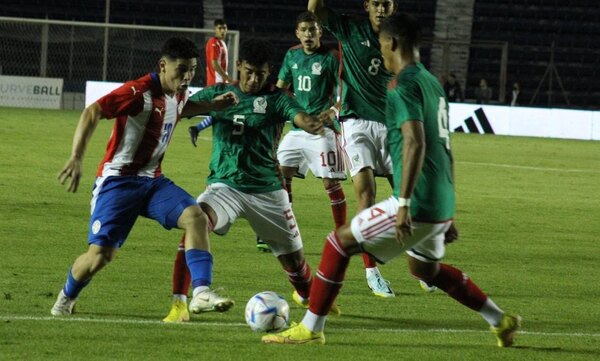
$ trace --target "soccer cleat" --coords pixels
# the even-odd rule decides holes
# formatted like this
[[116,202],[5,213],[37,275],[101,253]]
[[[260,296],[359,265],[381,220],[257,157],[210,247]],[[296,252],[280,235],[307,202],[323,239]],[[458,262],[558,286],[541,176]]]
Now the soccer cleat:
[[[305,309],[308,309],[309,305],[309,300],[308,298],[302,299],[301,297],[295,289],[292,295],[292,298],[296,304]],[[334,303],[331,308],[329,312],[330,315],[340,316],[341,314],[341,310],[338,305]]]
[[256,246],[259,252],[269,253],[272,252],[269,245],[262,240],[257,236],[256,242]]
[[389,286],[389,282],[382,278],[382,276],[378,273],[374,273],[367,277],[368,287],[372,290],[373,294],[378,297],[387,298],[395,297],[395,293]]
[[324,332],[313,332],[308,329],[301,322],[300,324],[292,323],[291,327],[284,331],[278,333],[266,335],[262,337],[262,342],[268,344],[272,343],[279,344],[325,344]]
[[419,285],[421,289],[427,292],[431,293],[436,291],[437,289],[437,287],[435,286],[431,286],[425,282],[421,280],[419,280]]
[[210,312],[214,311],[221,312],[225,312],[229,310],[234,305],[234,301],[229,298],[219,296],[214,290],[208,289],[204,291],[199,293],[193,297],[189,305],[189,309],[191,312],[196,314],[204,312]]
[[167,323],[176,323],[187,322],[190,318],[186,302],[181,300],[177,300],[173,302],[171,309],[169,314],[161,321]]
[[490,328],[497,340],[497,345],[500,347],[509,347],[513,344],[515,336],[518,330],[521,326],[521,317],[517,315],[504,314],[500,323],[497,327],[492,326]]
[[77,298],[73,299],[68,298],[65,294],[63,290],[61,290],[58,296],[56,301],[51,310],[51,314],[54,316],[63,316],[70,315],[74,313],[74,307],[77,301]]

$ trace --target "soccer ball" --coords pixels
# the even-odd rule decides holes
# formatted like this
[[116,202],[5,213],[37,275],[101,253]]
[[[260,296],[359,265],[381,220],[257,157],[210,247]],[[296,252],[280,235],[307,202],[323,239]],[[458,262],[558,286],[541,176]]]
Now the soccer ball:
[[248,302],[245,309],[245,316],[246,322],[253,331],[272,332],[280,331],[288,326],[289,322],[289,306],[285,299],[277,293],[270,291],[264,291],[253,296]]

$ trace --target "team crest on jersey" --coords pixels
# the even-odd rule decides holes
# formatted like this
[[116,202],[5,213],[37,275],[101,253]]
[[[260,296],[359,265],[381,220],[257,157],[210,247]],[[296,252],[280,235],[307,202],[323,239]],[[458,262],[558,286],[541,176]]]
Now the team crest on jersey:
[[253,105],[254,108],[253,111],[255,113],[265,114],[266,113],[267,103],[266,99],[263,97],[258,97],[254,100]]
[[321,72],[322,68],[321,63],[316,62],[312,64],[312,68],[311,68],[313,76],[314,75],[321,75]]

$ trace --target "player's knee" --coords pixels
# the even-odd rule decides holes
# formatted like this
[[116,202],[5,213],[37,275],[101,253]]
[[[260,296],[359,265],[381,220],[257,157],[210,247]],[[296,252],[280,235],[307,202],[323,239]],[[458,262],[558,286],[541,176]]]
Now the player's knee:
[[360,247],[358,243],[352,233],[351,229],[350,224],[345,224],[339,228],[335,231],[337,236],[340,241],[341,245],[346,253],[350,255],[355,254],[360,252]]
[[198,229],[203,229],[207,227],[208,223],[208,218],[206,214],[200,207],[196,205],[197,206],[190,206],[186,208],[180,217],[178,221],[178,226],[186,230],[191,228]]

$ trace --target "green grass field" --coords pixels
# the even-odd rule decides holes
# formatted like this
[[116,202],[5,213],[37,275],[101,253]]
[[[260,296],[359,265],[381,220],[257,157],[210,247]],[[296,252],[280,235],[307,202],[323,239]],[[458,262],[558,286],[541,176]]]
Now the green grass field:
[[[600,258],[600,142],[457,134],[453,138],[457,177],[457,223],[462,239],[447,248],[446,261],[464,270],[504,309],[523,315],[523,330],[512,349],[499,349],[482,318],[438,291],[432,294],[423,293],[408,273],[404,257],[380,268],[397,293],[394,299],[376,299],[367,288],[360,257],[353,260],[338,302],[344,314],[328,321],[326,346],[281,346],[260,344],[260,336],[245,325],[243,314],[245,303],[254,294],[265,289],[279,292],[290,301],[293,320],[300,320],[304,312],[291,302],[291,287],[273,256],[256,252],[253,233],[246,222],[240,219],[226,237],[211,236],[215,259],[214,284],[237,301],[230,313],[198,315],[185,325],[160,324],[170,305],[172,259],[182,232],[175,230],[169,232],[151,221],[140,219],[115,261],[100,273],[81,295],[76,316],[56,320],[48,313],[75,257],[85,251],[90,194],[96,168],[103,154],[113,121],[104,121],[96,131],[85,158],[84,177],[78,193],[70,194],[55,178],[67,159],[79,112],[0,108],[0,154],[0,360],[278,360],[529,360],[600,360],[600,283],[598,277]],[[294,184],[294,207],[310,264],[316,271],[324,238],[333,227],[328,202],[319,180],[309,177]],[[199,148],[193,148],[187,137],[188,120],[181,122],[163,164],[164,173],[195,196],[204,188],[210,149],[209,131],[204,133]],[[350,181],[344,183],[351,217],[356,206]],[[379,182],[379,200],[391,194],[387,184]]]

